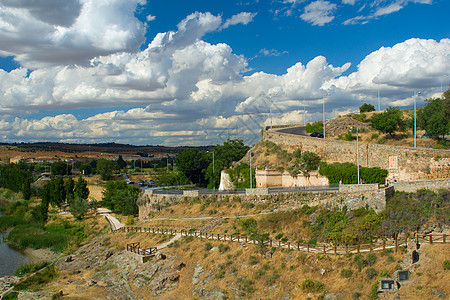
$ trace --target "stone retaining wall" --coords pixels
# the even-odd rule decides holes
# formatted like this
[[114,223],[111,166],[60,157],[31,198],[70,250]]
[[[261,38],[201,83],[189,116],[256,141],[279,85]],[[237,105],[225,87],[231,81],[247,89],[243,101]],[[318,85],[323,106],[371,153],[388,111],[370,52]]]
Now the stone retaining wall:
[[[361,167],[380,167],[389,171],[389,177],[399,179],[400,181],[415,180],[421,180],[443,178],[450,178],[450,150],[420,148],[406,147],[402,147],[378,144],[372,144],[360,142],[358,146],[359,150],[359,162]],[[351,162],[356,164],[356,142],[351,142],[336,140],[314,138],[270,131],[263,131],[263,140],[272,141],[282,148],[291,152],[297,149],[313,152],[319,155],[321,159],[329,163],[336,162]]]
[[415,192],[420,189],[427,189],[431,190],[436,191],[440,189],[450,189],[450,178],[446,178],[448,179],[426,180],[412,181],[402,182],[402,181],[390,184],[394,187],[395,191],[411,192]]

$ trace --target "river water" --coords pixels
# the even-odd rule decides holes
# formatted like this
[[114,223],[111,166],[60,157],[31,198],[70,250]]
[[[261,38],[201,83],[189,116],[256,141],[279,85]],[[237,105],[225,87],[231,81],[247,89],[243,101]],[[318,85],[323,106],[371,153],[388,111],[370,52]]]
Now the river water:
[[[7,234],[0,232],[0,277],[12,275],[18,267],[26,263],[29,263],[29,260],[27,256],[14,248],[9,246],[4,239],[6,239]],[[0,211],[0,217],[2,214]]]

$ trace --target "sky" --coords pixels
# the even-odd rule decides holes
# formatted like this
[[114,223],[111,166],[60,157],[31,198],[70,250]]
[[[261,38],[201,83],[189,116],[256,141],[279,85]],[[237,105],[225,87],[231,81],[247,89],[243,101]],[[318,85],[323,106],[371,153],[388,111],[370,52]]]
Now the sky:
[[190,0],[64,0],[0,0],[0,142],[9,142],[124,143],[138,145],[194,146],[219,144],[228,139],[243,139],[249,146],[261,139],[260,131],[263,126],[312,122],[354,112],[364,103],[372,104],[376,109],[384,110],[391,105],[406,108],[424,105],[426,99],[440,96],[450,85],[450,28],[448,21],[449,0]]

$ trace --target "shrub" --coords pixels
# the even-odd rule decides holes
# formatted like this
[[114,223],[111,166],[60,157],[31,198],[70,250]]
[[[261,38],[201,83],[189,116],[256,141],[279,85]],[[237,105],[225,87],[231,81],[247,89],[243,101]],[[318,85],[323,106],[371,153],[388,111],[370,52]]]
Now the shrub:
[[219,244],[218,248],[220,253],[223,253],[229,250],[230,246],[229,248],[229,245]]
[[258,264],[258,261],[256,257],[254,256],[250,256],[249,259],[249,263],[250,265],[254,265]]
[[133,215],[129,215],[126,220],[125,223],[125,225],[129,226],[134,224],[135,222],[134,216]]
[[17,268],[14,274],[16,276],[22,277],[24,275],[28,273],[32,273],[37,271],[47,266],[49,263],[45,261],[34,264],[25,264]]
[[378,280],[376,281],[372,284],[370,293],[369,294],[369,298],[372,299],[378,299]]
[[207,242],[206,244],[205,242],[204,248],[206,251],[210,251],[213,247],[211,243]]
[[367,265],[370,266],[374,265],[376,261],[377,257],[376,258],[376,254],[372,253],[369,253],[366,257]]
[[317,281],[315,282],[310,279],[307,279],[300,283],[300,285],[301,289],[310,292],[320,292],[325,290],[325,285],[321,282]]
[[379,275],[380,278],[389,278],[390,276],[390,274],[388,270],[382,270]]
[[379,135],[378,133],[372,133],[371,135],[371,139],[374,140],[378,139]]
[[375,107],[374,106],[370,104],[364,103],[363,105],[359,107],[359,109],[360,113],[369,112],[375,111]]
[[308,133],[318,132],[323,133],[323,122],[321,121],[317,121],[319,122],[312,123],[308,123],[305,127],[305,131]]
[[442,263],[444,270],[450,270],[450,260],[444,260]]
[[353,273],[351,269],[342,269],[341,273],[341,277],[345,278],[349,278],[351,277]]
[[377,272],[374,268],[367,268],[366,270],[366,274],[369,280],[370,280],[376,277],[378,273]]

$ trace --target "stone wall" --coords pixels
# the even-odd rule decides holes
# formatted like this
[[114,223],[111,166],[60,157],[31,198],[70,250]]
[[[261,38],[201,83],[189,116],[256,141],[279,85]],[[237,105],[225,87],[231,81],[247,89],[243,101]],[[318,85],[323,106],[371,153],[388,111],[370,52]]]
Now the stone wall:
[[411,192],[415,192],[420,189],[427,189],[431,190],[436,191],[440,189],[450,189],[450,178],[446,178],[448,179],[428,180],[410,181],[406,182],[402,182],[402,181],[390,184],[394,187],[395,191]]
[[[378,144],[372,144],[360,142],[358,146],[359,150],[359,164],[363,167],[380,167],[389,171],[389,178],[395,178],[402,181],[434,179],[439,178],[450,178],[450,150],[402,147]],[[263,131],[263,140],[271,141],[277,144],[282,148],[292,152],[299,148],[305,151],[313,152],[319,155],[321,159],[329,163],[336,162],[351,162],[356,164],[357,156],[356,142],[351,142],[336,140],[314,138],[270,131]]]
[[339,192],[347,193],[351,193],[369,191],[378,190],[379,185],[377,184],[342,184],[340,185],[339,186]]

